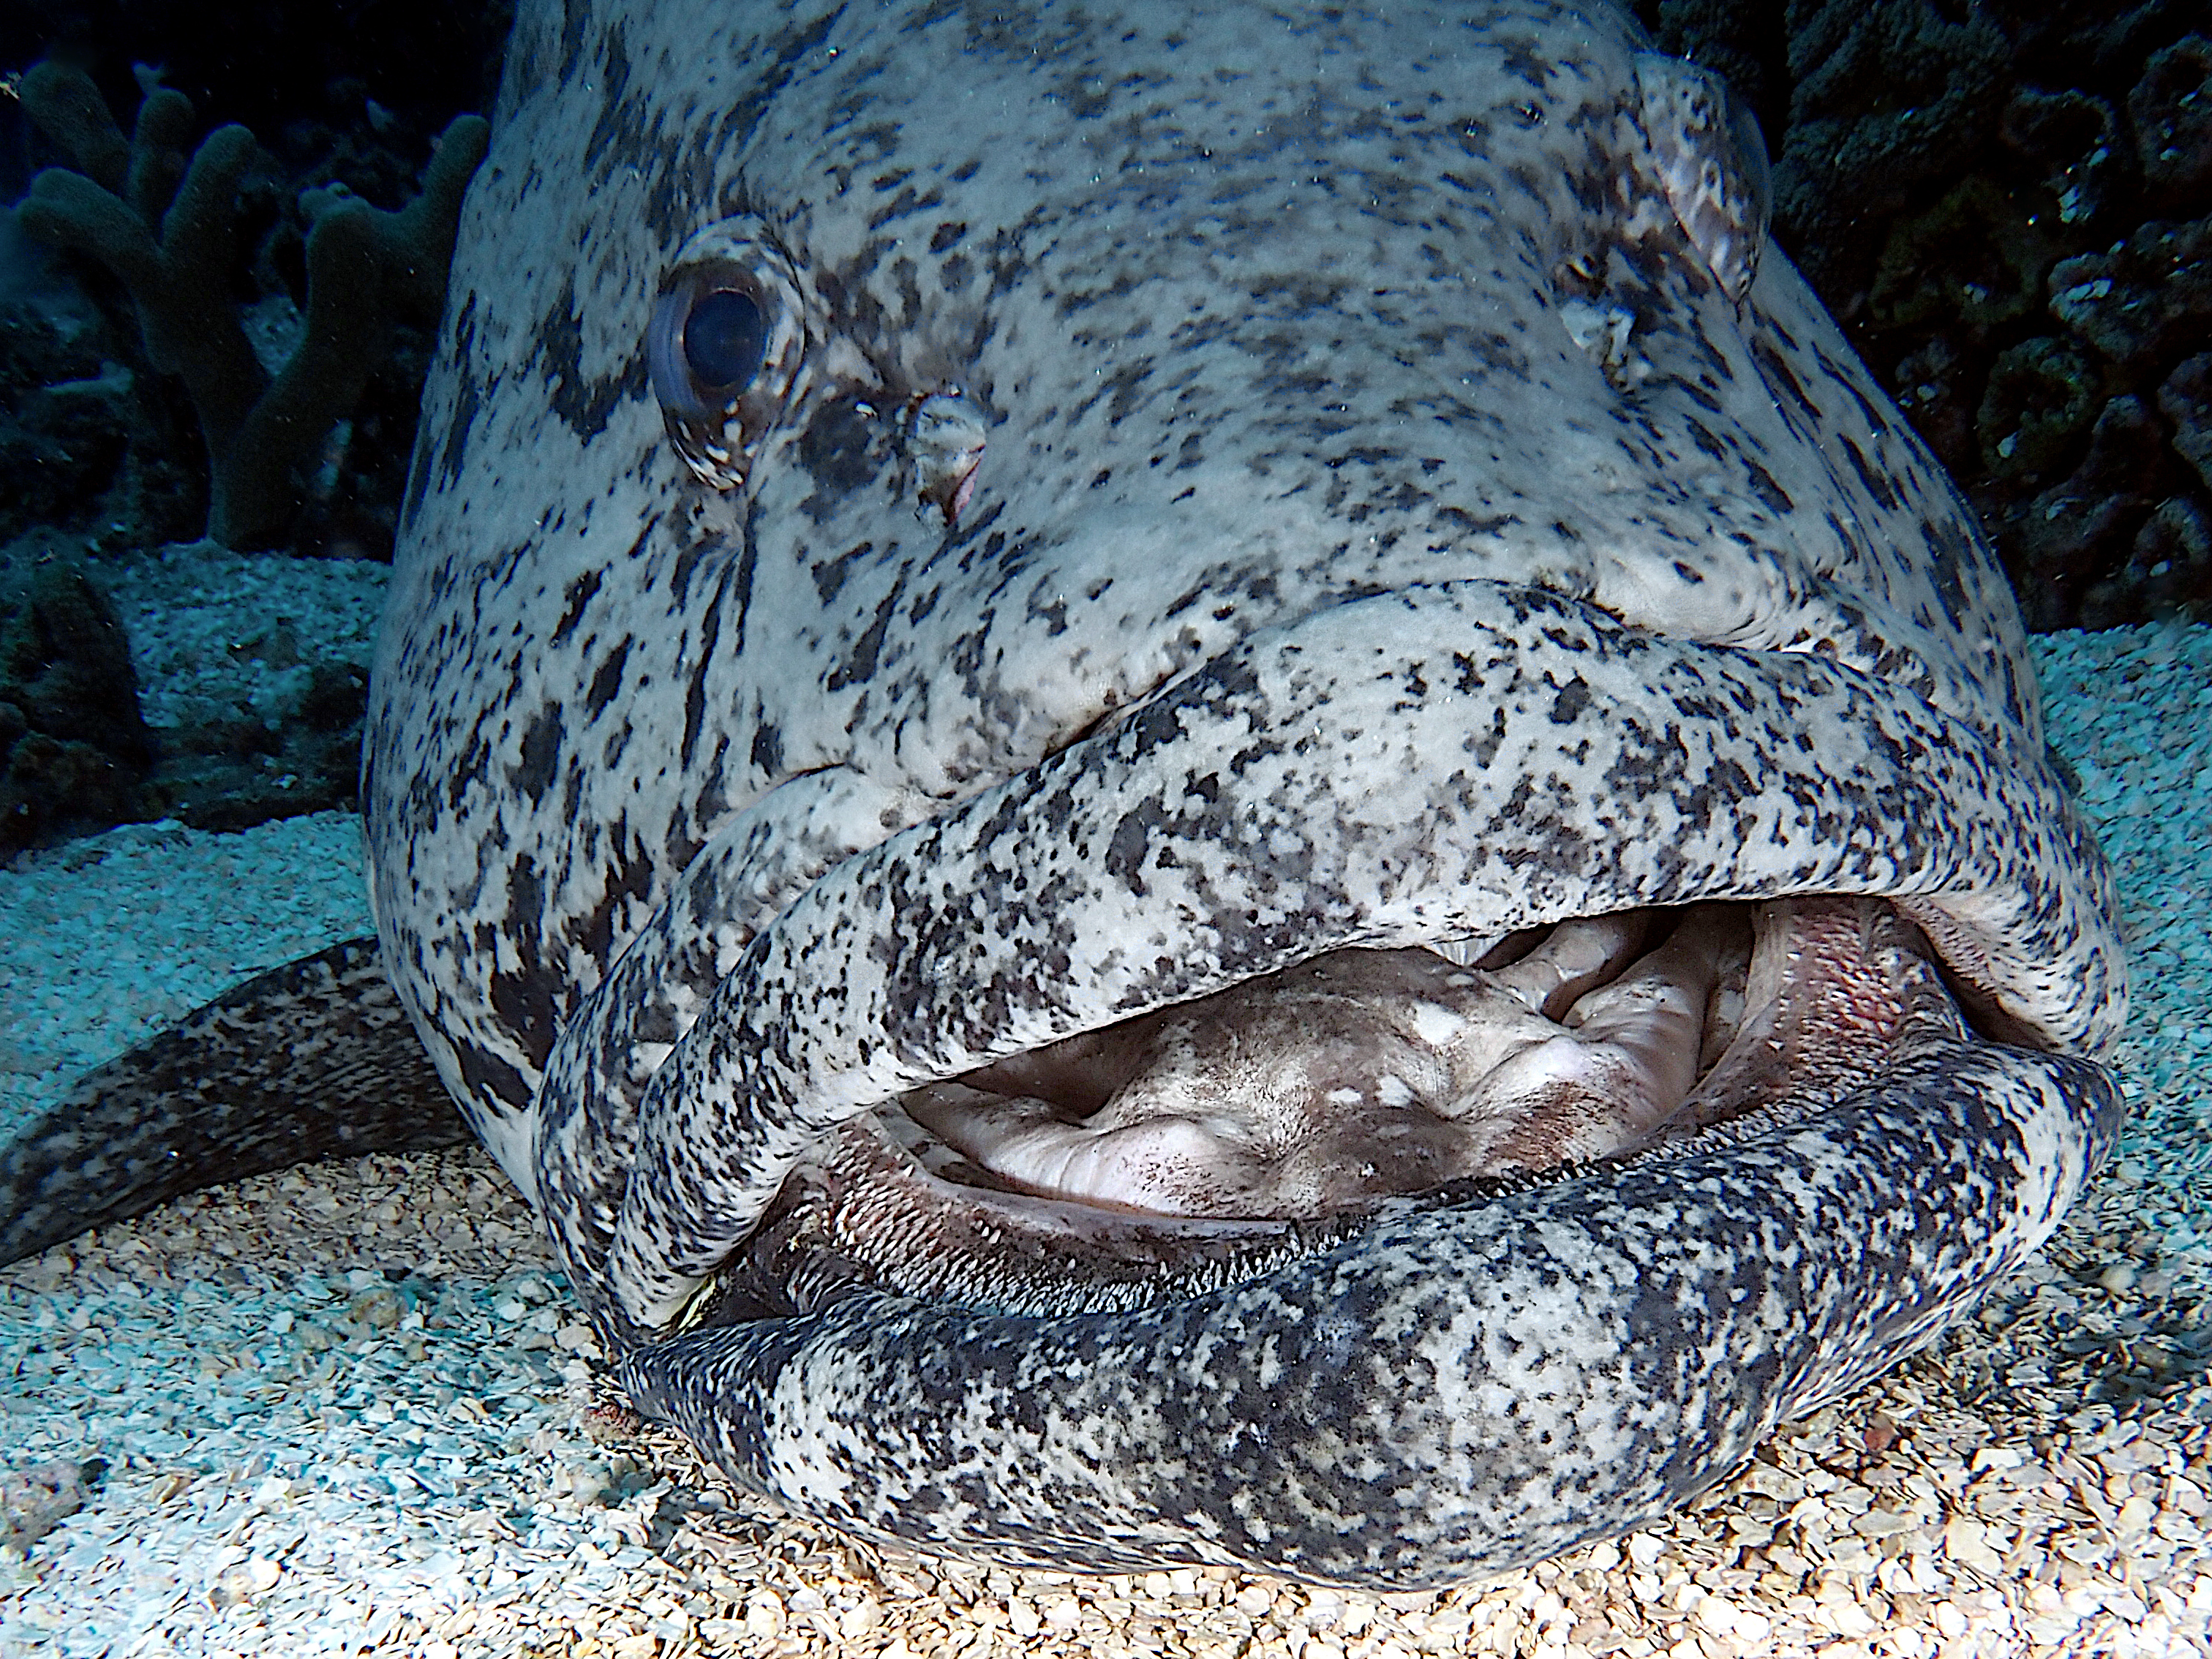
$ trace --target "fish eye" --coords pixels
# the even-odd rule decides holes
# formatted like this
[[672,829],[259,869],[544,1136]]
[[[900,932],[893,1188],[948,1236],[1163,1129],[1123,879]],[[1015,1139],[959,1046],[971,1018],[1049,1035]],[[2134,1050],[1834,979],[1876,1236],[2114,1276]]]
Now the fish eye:
[[647,328],[647,376],[674,450],[700,481],[720,491],[740,489],[788,402],[808,345],[797,286],[781,257],[755,236],[738,234],[725,225],[702,234],[692,258],[679,260],[667,278]]
[[666,412],[694,422],[719,415],[727,400],[747,391],[757,380],[766,361],[771,332],[768,308],[734,273],[712,270],[682,273],[661,296],[647,329],[648,370],[653,389]]
[[1723,125],[1741,181],[1738,186],[1749,204],[1742,216],[1758,240],[1765,239],[1771,215],[1773,189],[1770,155],[1759,120],[1747,102],[1733,93],[1723,82],[1721,86]]
[[761,368],[767,348],[767,326],[759,305],[747,295],[726,287],[704,295],[693,302],[682,327],[683,357],[697,385],[706,388],[724,389],[749,385]]
[[1740,301],[1749,290],[1770,226],[1773,187],[1768,155],[1756,117],[1718,76],[1692,63],[1652,52],[1636,57],[1637,82],[1656,183],[1688,238],[1724,291]]

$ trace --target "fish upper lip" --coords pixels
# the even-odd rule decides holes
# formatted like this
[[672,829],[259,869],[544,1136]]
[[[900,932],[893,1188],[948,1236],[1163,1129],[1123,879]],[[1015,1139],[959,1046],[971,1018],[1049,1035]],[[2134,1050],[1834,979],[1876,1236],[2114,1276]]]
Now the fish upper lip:
[[[2101,1051],[2124,1008],[2099,867],[2056,777],[2009,759],[1919,698],[1825,659],[1661,640],[1553,592],[1474,581],[1388,592],[1255,635],[1097,735],[829,869],[754,939],[662,1062],[640,1067],[629,1012],[607,1000],[641,988],[611,977],[562,1037],[549,1072],[538,1147],[544,1190],[580,1194],[556,1230],[583,1298],[630,1342],[669,1326],[765,1211],[788,1171],[839,1124],[911,1088],[1342,946],[1397,946],[1643,904],[1861,890],[1936,905],[1974,945],[2008,1011],[2053,1046]],[[619,1144],[580,1103],[635,1116]],[[612,1193],[595,1171],[633,1171]]]

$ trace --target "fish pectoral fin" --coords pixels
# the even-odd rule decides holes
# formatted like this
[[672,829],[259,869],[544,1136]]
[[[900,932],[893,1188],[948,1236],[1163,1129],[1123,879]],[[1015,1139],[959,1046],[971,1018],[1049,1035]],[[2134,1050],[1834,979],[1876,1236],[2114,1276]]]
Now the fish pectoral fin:
[[0,1265],[27,1257],[94,1227],[131,1218],[183,1194],[325,1158],[455,1146],[471,1137],[386,975],[375,939],[352,939],[261,974],[88,1076],[0,1151]]

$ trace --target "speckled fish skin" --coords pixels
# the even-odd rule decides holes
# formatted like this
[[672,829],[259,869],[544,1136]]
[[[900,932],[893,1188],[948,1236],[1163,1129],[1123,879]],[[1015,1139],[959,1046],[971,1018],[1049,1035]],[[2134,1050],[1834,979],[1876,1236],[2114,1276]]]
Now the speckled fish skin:
[[[2109,1054],[2126,997],[2106,873],[2045,753],[2017,611],[1964,506],[1782,258],[1748,264],[1726,210],[1732,154],[1620,15],[1532,0],[1463,10],[564,3],[520,7],[490,154],[471,191],[375,676],[364,793],[377,923],[395,986],[477,1131],[536,1204],[640,1407],[680,1425],[739,1480],[858,1531],[1077,1567],[1222,1559],[1353,1583],[1425,1584],[1529,1559],[1638,1523],[1720,1478],[1781,1418],[1858,1383],[1929,1337],[2047,1233],[2117,1133]],[[1049,1320],[859,1296],[811,1317],[658,1340],[819,1135],[898,1091],[1346,945],[1404,946],[1644,903],[1811,892],[1891,896],[2033,1049],[1993,1047],[1935,1018],[1879,1089],[1805,1118],[1509,1195],[1412,1207],[1248,1285],[1139,1312]],[[707,257],[753,261],[789,308],[737,489],[702,484],[678,456],[645,365],[659,296]],[[915,505],[920,461],[899,412],[957,392],[987,423],[988,448],[957,524]]]

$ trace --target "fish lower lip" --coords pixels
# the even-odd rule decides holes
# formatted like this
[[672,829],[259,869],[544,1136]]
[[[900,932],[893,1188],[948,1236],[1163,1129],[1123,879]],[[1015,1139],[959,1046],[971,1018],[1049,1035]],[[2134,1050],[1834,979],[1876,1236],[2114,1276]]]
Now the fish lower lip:
[[809,1313],[866,1287],[1010,1312],[1043,1314],[1122,1308],[1216,1286],[1339,1241],[1405,1200],[1437,1203],[1577,1174],[1601,1162],[1669,1158],[1802,1118],[1864,1090],[1908,1052],[1970,1038],[1923,938],[1884,900],[1842,896],[1618,914],[1520,934],[1455,963],[1431,951],[1344,951],[921,1090],[842,1130],[793,1174],[761,1225],[724,1269],[704,1322]]
[[[1663,1516],[1744,1459],[1776,1423],[1850,1393],[1942,1330],[2045,1236],[2118,1139],[2122,1101],[2111,1075],[2081,1058],[1937,1034],[1905,1042],[1869,1087],[1792,1121],[1717,1126],[1704,1146],[1545,1181],[1385,1204],[1355,1231],[1291,1240],[1280,1259],[1173,1297],[1042,1317],[862,1286],[805,1318],[743,1319],[627,1352],[615,1376],[640,1412],[678,1429],[742,1485],[798,1502],[847,1529],[1024,1561],[1114,1571],[1219,1559],[1259,1561],[1301,1578],[1422,1587],[1539,1560]],[[881,1440],[899,1454],[939,1449],[986,1414],[1003,1452],[968,1486],[947,1488],[937,1457],[861,1462]],[[983,1504],[990,1480],[1020,1480],[1033,1502]],[[1600,1489],[1601,1506],[1556,1502]]]

